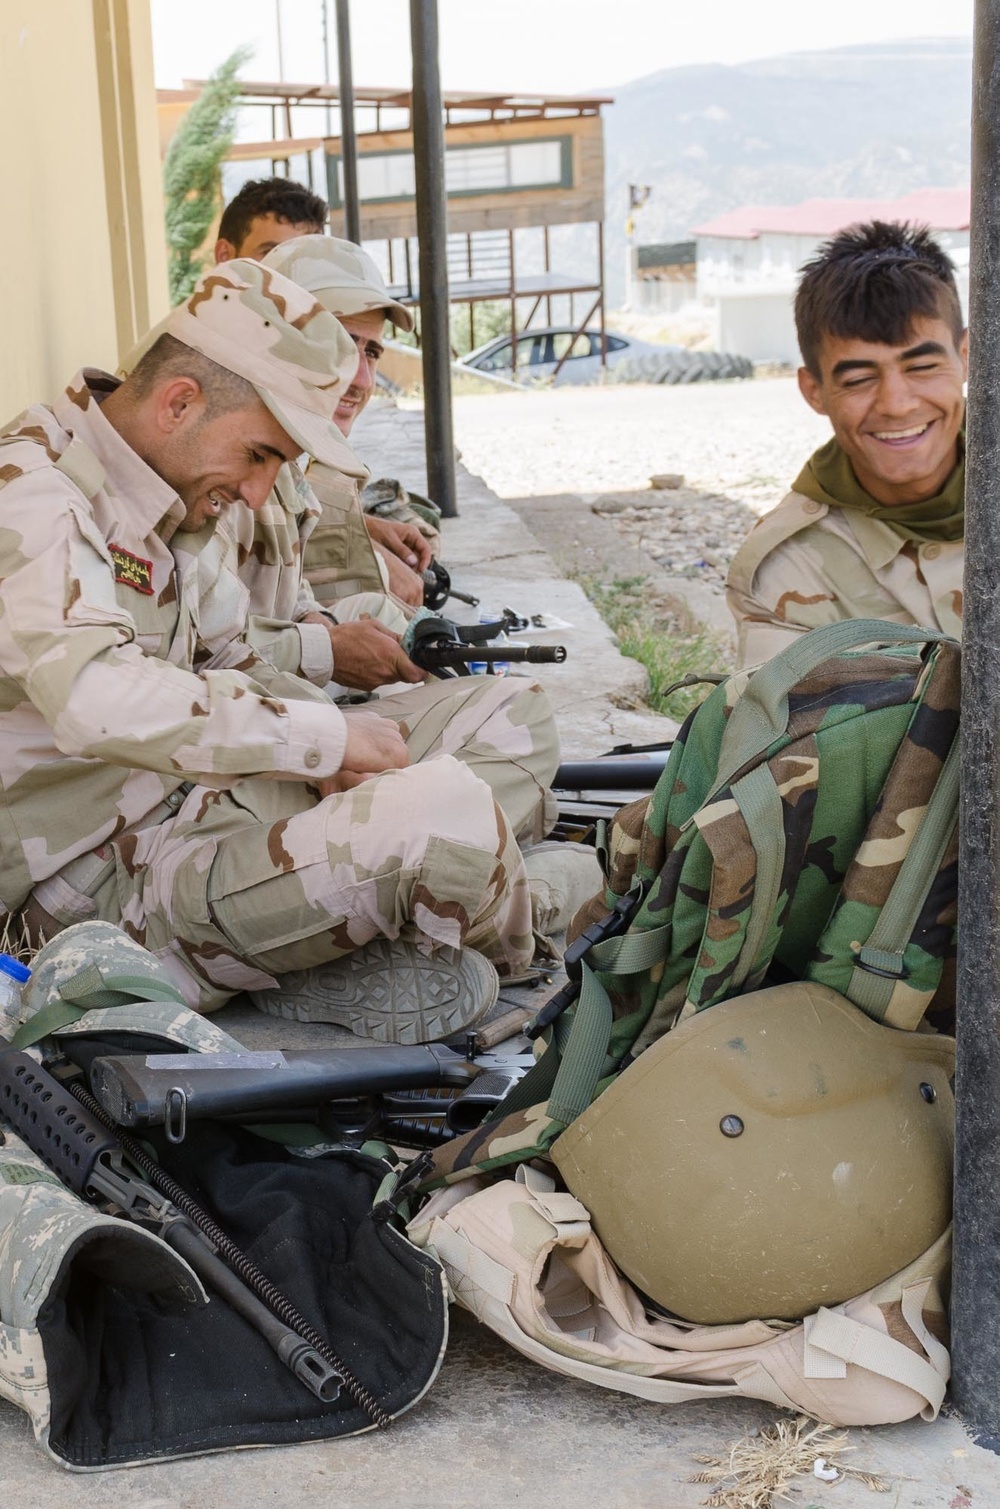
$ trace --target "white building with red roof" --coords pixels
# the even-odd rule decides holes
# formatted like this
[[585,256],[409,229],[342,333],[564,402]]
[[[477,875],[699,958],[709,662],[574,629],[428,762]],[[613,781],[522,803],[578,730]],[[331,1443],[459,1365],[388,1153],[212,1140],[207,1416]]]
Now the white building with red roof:
[[755,361],[800,364],[793,317],[793,302],[799,269],[828,237],[852,224],[874,219],[907,221],[929,226],[955,263],[960,295],[967,310],[970,203],[970,189],[966,188],[923,188],[895,200],[815,198],[793,206],[749,206],[723,214],[695,229],[698,298],[714,309],[717,324],[713,341],[716,349],[737,352]]

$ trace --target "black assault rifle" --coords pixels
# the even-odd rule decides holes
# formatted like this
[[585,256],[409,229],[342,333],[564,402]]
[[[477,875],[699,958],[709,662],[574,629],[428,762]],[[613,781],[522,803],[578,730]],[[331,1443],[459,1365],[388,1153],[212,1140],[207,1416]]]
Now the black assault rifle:
[[411,624],[404,640],[409,658],[421,669],[441,678],[470,675],[469,665],[475,662],[486,663],[488,674],[496,663],[560,664],[565,661],[567,653],[564,646],[519,645],[506,643],[497,647],[489,642],[514,625],[514,617],[506,614],[496,622],[463,626],[441,617],[427,617]]
[[27,1053],[0,1046],[0,1117],[71,1191],[90,1204],[109,1205],[115,1213],[157,1234],[185,1259],[196,1274],[264,1337],[283,1364],[322,1402],[332,1403],[343,1387],[380,1427],[390,1423],[390,1416],[297,1308],[141,1145],[116,1130],[114,1121],[81,1083],[59,1081]]
[[476,1126],[535,1061],[530,1053],[504,1055],[485,1052],[470,1060],[443,1044],[430,1045],[288,1050],[221,1054],[167,1053],[97,1057],[90,1063],[89,1076],[93,1095],[115,1123],[133,1129],[161,1125],[169,1142],[183,1142],[189,1120],[237,1118],[242,1121],[295,1118],[298,1113],[328,1110],[320,1125],[353,1142],[380,1133],[406,1145],[407,1121],[437,1117],[439,1128],[419,1127],[418,1143],[436,1143]]
[[452,597],[470,606],[479,606],[480,599],[469,594],[460,591],[452,586],[450,574],[439,561],[432,559],[428,568],[423,571],[422,576],[424,591],[424,606],[434,611],[444,606],[445,602]]

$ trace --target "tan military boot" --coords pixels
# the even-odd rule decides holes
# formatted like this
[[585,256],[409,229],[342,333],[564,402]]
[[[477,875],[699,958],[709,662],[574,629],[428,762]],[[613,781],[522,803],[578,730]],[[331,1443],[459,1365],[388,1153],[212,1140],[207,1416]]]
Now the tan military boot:
[[564,931],[579,908],[605,885],[595,849],[588,845],[552,840],[524,848],[523,855],[532,901],[532,918],[536,931],[547,937]]
[[479,1022],[498,1001],[499,983],[495,967],[475,949],[440,947],[429,958],[410,941],[379,939],[331,963],[281,976],[279,989],[249,992],[254,1004],[267,1014],[308,1023],[331,1023],[380,1042],[413,1044],[444,1039]]

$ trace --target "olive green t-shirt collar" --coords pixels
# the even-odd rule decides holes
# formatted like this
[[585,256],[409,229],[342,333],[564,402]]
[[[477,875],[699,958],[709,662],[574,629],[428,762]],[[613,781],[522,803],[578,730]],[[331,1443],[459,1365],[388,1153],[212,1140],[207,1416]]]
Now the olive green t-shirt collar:
[[892,506],[879,503],[858,482],[848,457],[835,438],[815,452],[807,462],[793,485],[793,490],[829,507],[854,510],[888,525],[901,538],[918,542],[961,540],[964,534],[965,428],[958,435],[959,461],[937,496],[915,503]]

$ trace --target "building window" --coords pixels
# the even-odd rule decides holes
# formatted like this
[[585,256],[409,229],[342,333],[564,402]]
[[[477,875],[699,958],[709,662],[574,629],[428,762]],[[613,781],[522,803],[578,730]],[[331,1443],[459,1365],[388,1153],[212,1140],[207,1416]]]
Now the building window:
[[[568,136],[543,140],[450,147],[445,152],[446,193],[450,196],[511,192],[534,188],[566,188],[572,185],[572,141]],[[358,154],[358,191],[361,202],[387,202],[413,199],[415,195],[415,166],[411,151]],[[338,155],[329,157],[327,165],[328,187],[331,205],[336,209],[343,205],[343,165]]]

